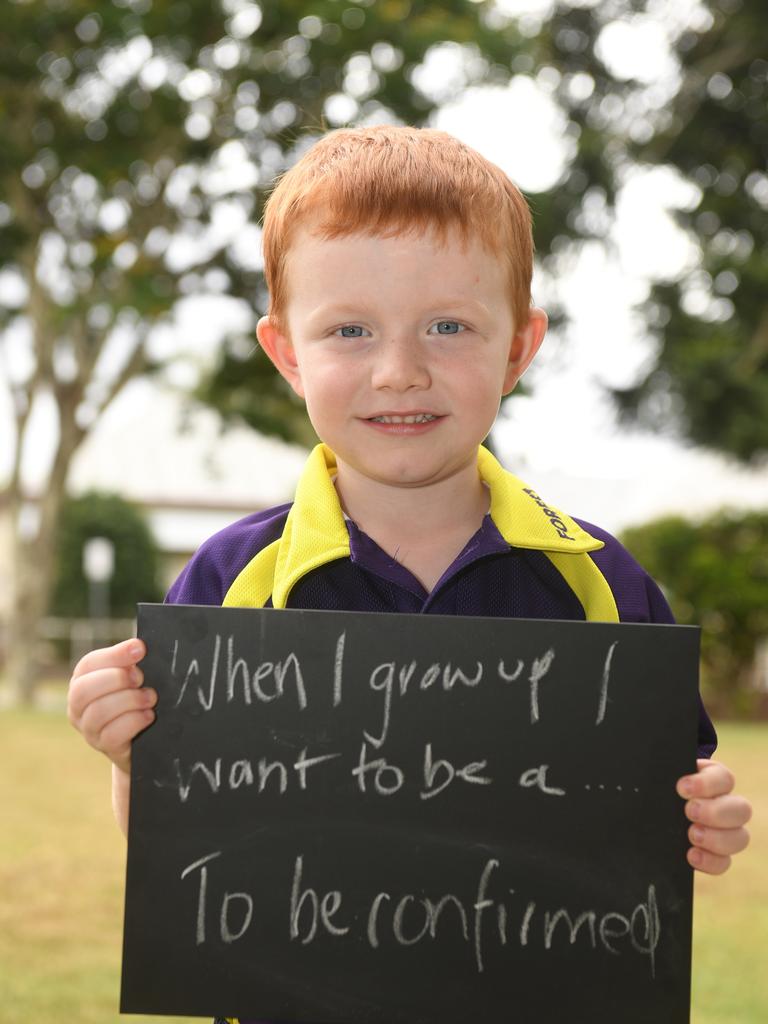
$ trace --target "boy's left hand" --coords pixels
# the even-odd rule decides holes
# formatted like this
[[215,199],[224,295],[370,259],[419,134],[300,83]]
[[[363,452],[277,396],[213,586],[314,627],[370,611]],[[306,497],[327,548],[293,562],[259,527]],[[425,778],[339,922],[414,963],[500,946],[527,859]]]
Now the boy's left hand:
[[721,874],[729,868],[732,855],[745,849],[749,842],[749,834],[745,826],[752,814],[751,806],[746,799],[733,794],[734,776],[728,768],[718,762],[706,759],[697,759],[697,774],[684,776],[677,783],[677,794],[686,799],[685,814],[692,823],[687,833],[692,844],[687,854],[688,863],[696,869],[709,874]]

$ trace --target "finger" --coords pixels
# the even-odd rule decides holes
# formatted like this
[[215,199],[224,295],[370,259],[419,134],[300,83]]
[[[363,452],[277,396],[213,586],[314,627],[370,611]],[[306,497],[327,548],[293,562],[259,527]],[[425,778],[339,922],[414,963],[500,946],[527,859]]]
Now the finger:
[[89,705],[110,693],[139,687],[143,681],[143,671],[136,666],[131,666],[127,669],[114,667],[101,669],[73,679],[70,684],[68,698],[68,714],[70,722],[77,727]]
[[107,727],[116,719],[123,715],[148,710],[157,703],[157,692],[149,688],[125,689],[110,693],[90,703],[84,712],[80,722],[80,731],[91,746],[108,753],[104,737]]
[[735,781],[733,774],[726,766],[718,762],[701,759],[697,761],[699,771],[695,774],[684,776],[677,782],[677,791],[683,798],[708,798],[730,793],[734,787]]
[[80,659],[73,672],[72,679],[102,668],[119,667],[129,667],[135,664],[146,656],[146,647],[143,641],[136,638],[132,638],[110,647],[99,649],[89,652]]
[[685,806],[685,813],[689,820],[701,825],[719,828],[736,828],[744,825],[751,819],[752,811],[750,803],[745,799],[737,795],[729,794],[710,799],[689,801]]
[[714,829],[692,824],[688,831],[688,837],[693,845],[703,850],[722,856],[729,856],[743,851],[748,845],[750,841],[750,835],[746,828],[742,827],[731,829]]
[[687,859],[689,864],[697,870],[710,875],[720,875],[727,871],[731,864],[731,860],[730,856],[723,856],[709,852],[697,847],[693,847],[688,850]]
[[131,744],[136,737],[153,723],[155,716],[154,710],[148,709],[124,714],[110,722],[105,728],[101,737],[104,747],[103,751],[116,766],[127,774],[130,774]]

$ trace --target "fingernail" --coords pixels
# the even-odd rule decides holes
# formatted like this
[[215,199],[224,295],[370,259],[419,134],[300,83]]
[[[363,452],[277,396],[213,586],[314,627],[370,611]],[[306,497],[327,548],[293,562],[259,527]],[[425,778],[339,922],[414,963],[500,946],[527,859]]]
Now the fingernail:
[[691,829],[691,836],[692,840],[696,843],[702,843],[705,836],[704,829],[699,827],[695,827]]
[[143,645],[139,643],[134,643],[128,648],[128,652],[131,657],[139,658],[142,657],[144,652]]
[[132,666],[129,671],[129,676],[131,681],[134,685],[139,686],[143,680],[143,675],[142,671],[135,666]]
[[688,804],[687,810],[687,815],[691,820],[695,820],[699,816],[701,809],[701,804],[697,801],[693,801]]
[[684,796],[690,796],[693,792],[693,785],[690,779],[685,779],[681,781],[679,789]]

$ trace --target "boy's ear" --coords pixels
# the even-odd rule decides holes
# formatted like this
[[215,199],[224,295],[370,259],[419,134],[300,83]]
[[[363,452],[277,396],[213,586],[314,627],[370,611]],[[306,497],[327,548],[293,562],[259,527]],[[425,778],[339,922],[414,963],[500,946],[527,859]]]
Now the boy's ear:
[[536,355],[543,341],[548,325],[547,313],[543,309],[536,307],[531,307],[526,324],[516,332],[512,340],[504,381],[503,394],[507,395],[513,390],[517,383]]
[[258,321],[256,331],[258,341],[261,347],[284,379],[288,382],[299,397],[305,397],[299,369],[294,348],[289,338],[278,331],[268,316],[263,316]]

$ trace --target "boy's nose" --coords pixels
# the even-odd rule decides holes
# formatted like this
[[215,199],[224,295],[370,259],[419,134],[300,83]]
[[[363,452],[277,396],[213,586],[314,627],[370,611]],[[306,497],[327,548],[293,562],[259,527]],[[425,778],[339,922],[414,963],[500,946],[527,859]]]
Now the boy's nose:
[[377,352],[372,372],[372,384],[374,388],[404,391],[412,387],[419,388],[427,388],[431,380],[424,351],[419,343],[412,336],[405,335],[391,338],[382,344]]

